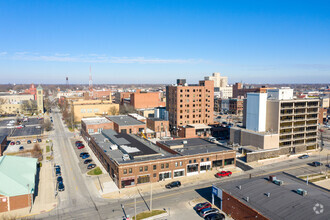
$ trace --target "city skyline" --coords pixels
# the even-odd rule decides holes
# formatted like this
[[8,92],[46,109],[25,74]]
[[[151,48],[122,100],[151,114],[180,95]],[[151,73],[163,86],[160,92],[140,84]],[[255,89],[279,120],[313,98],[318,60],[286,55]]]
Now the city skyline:
[[0,26],[4,33],[0,37],[2,44],[0,51],[0,59],[2,83],[64,83],[67,75],[72,84],[88,84],[89,66],[92,66],[93,80],[95,84],[112,83],[112,84],[133,83],[139,84],[144,83],[169,84],[174,83],[176,78],[185,78],[194,83],[213,72],[219,72],[228,77],[231,84],[235,82],[258,83],[320,83],[330,81],[330,57],[328,53],[330,32],[328,26],[330,18],[328,11],[330,4],[324,1],[311,4],[306,1],[292,2],[276,1],[267,3],[259,1],[249,2],[239,1],[235,3],[219,1],[175,1],[138,1],[104,2],[80,1],[63,4],[48,1],[40,2],[17,2],[0,2]]

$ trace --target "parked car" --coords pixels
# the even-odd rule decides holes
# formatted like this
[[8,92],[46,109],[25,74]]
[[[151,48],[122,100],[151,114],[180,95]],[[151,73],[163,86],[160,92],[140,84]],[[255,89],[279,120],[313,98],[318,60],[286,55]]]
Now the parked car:
[[58,176],[57,179],[57,183],[62,182],[63,182],[63,180],[62,176]]
[[90,157],[91,156],[87,153],[88,154],[84,154],[82,157],[82,159],[85,159]]
[[223,214],[219,213],[214,213],[207,215],[205,218],[205,220],[224,220],[225,218],[225,216]]
[[22,147],[21,145],[19,148],[19,151],[23,151],[24,149],[23,145]]
[[225,122],[222,122],[222,124],[227,125],[227,122],[223,121]]
[[16,126],[16,129],[20,129],[24,127],[23,125],[20,125]]
[[180,187],[181,186],[181,182],[179,181],[174,181],[170,183],[165,186],[166,188],[170,189],[174,187]]
[[15,145],[15,142],[12,141],[11,143],[10,141],[10,145]]
[[305,159],[309,158],[309,155],[305,155],[307,154],[297,157],[300,159]]
[[232,174],[232,172],[230,171],[220,171],[222,172],[218,172],[216,175],[216,177],[220,178],[219,177],[231,176]]
[[16,141],[16,145],[20,145],[22,143],[20,141]]
[[91,169],[96,167],[96,164],[89,164],[87,167],[87,169]]
[[27,140],[27,144],[31,144],[32,143],[31,140]]
[[82,141],[76,141],[75,144],[77,145],[78,144],[82,144]]
[[90,159],[88,159],[84,161],[84,164],[87,164],[92,162],[92,160]]
[[37,139],[38,142],[42,142],[42,139]]
[[57,168],[59,168],[60,170],[60,165],[54,165],[55,170]]
[[198,212],[202,210],[203,209],[207,208],[211,208],[213,206],[208,202],[203,202],[205,203],[200,203],[195,206],[194,209]]
[[58,191],[64,191],[65,189],[63,182],[59,182],[58,185]]
[[35,139],[34,138],[33,143],[37,143],[37,139]]
[[77,147],[85,144],[81,143],[76,143],[76,145]]
[[199,214],[200,214],[200,216],[204,218],[205,217],[208,215],[216,213],[219,213],[219,210],[214,208],[209,208],[201,210]]
[[324,164],[322,163],[317,161],[313,161],[315,162],[312,162],[312,166],[319,167],[317,166],[321,166]]
[[60,168],[56,168],[55,170],[56,172],[56,176],[61,176],[61,172]]
[[83,145],[80,145],[76,148],[81,149],[82,149],[86,146]]
[[82,152],[81,154],[80,152],[80,157],[81,157],[86,154],[89,154],[86,152]]
[[217,119],[221,119],[221,116],[217,116]]
[[330,168],[330,164],[328,164],[324,166],[326,166],[326,167]]

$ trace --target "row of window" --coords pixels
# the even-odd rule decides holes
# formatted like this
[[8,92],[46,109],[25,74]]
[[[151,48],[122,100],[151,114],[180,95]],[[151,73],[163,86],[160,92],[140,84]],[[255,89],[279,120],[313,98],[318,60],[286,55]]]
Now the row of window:
[[[139,172],[144,172],[148,171],[148,166],[140,166],[139,168]],[[183,165],[183,161],[179,161],[174,163],[175,167],[182,167]],[[169,163],[164,163],[160,165],[161,169],[165,169],[164,168],[168,169],[169,167]],[[127,174],[127,170],[131,175],[132,171],[132,168],[127,169],[123,169],[123,174]],[[198,162],[197,161],[196,159],[192,160],[189,160],[189,164],[194,163]],[[201,162],[204,162],[204,160],[209,161],[209,160],[208,156],[207,158],[201,158]],[[157,170],[157,165],[153,165],[153,170]]]
[[[81,113],[87,113],[85,112],[90,113],[94,113],[92,112],[97,113],[99,112],[99,109],[81,109],[81,111],[80,109]],[[107,112],[106,113],[107,115]]]

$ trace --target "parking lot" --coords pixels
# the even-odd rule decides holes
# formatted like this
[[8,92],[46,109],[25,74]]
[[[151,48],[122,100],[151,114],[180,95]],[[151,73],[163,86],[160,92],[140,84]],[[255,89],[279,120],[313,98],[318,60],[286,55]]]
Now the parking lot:
[[[76,154],[79,161],[78,165],[80,168],[82,173],[85,173],[93,169],[87,169],[87,167],[88,165],[94,163],[95,165],[95,161],[92,158],[92,156],[88,149],[86,148],[90,148],[84,144],[85,146],[86,147],[82,149],[78,149],[75,144],[76,140],[77,141],[76,139],[72,139],[72,141],[71,139],[72,145],[74,149],[75,154]],[[83,153],[81,152],[85,152],[89,153],[90,157],[85,159],[83,159],[80,157],[80,153]],[[88,164],[84,164],[84,161],[88,159],[91,159],[92,161],[92,162]]]
[[37,126],[29,126],[18,129],[16,128],[12,134],[11,136],[15,136],[13,137],[20,136],[28,136],[39,135],[43,134],[43,128],[39,125],[35,125]]
[[[35,144],[38,143],[40,146],[40,148],[42,148],[47,145],[49,144],[45,142],[47,141],[42,139],[41,138],[41,142],[37,142],[37,139],[31,139],[27,138],[21,139],[16,139],[16,138],[12,140],[10,139],[8,139],[8,141],[13,142],[15,142],[15,145],[8,144],[8,145],[4,153],[5,154],[9,153],[13,153],[20,152],[19,148],[20,148],[22,145],[24,149],[20,151],[23,153],[27,150],[32,150]],[[30,140],[31,142],[31,144],[28,144],[27,141]],[[17,141],[20,141],[20,144],[16,144]],[[35,140],[35,143],[34,142]]]
[[21,122],[24,127],[20,128],[14,128],[17,126],[12,125],[11,128],[7,125],[12,121],[16,121],[16,119],[9,119],[1,120],[0,123],[0,135],[6,135],[15,137],[26,136],[37,136],[43,134],[44,131],[41,125],[42,125],[44,120],[43,119],[39,119],[35,117],[31,117],[25,122]]

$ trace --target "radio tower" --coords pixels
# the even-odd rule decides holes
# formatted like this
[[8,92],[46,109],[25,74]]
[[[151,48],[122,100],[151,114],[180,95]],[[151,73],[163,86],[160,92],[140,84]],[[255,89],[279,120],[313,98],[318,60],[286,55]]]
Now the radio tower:
[[67,76],[66,79],[66,89],[69,90],[69,80]]
[[93,86],[92,75],[91,70],[91,66],[90,64],[90,68],[89,81],[89,90],[92,91],[93,90]]

